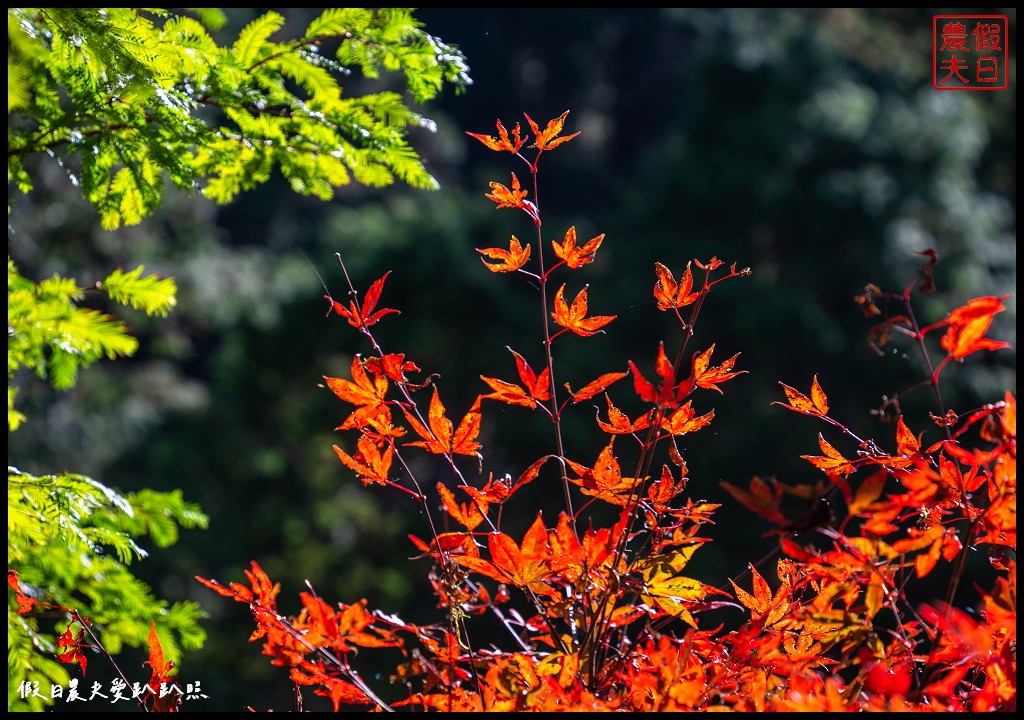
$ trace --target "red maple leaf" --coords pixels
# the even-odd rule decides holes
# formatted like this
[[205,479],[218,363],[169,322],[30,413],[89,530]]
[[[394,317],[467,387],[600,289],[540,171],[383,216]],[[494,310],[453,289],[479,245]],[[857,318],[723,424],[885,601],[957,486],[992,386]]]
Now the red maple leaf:
[[655,264],[657,278],[654,289],[654,296],[657,302],[657,307],[661,310],[677,309],[693,303],[699,296],[699,292],[691,292],[693,285],[691,267],[689,262],[678,284],[669,269],[660,262]]
[[173,671],[175,664],[165,659],[162,647],[156,629],[155,622],[151,622],[151,627],[148,637],[149,658],[146,662],[152,670],[150,679],[146,686],[148,690],[141,700],[145,702],[151,697],[154,702],[152,710],[156,712],[176,712],[181,703],[182,697],[181,693],[169,692],[165,694],[161,692],[161,687],[174,679],[177,675]]
[[18,572],[15,570],[8,570],[8,584],[14,591],[17,604],[19,608],[17,614],[21,615],[30,613],[37,601],[25,594],[21,587],[18,578]]
[[368,327],[374,324],[387,314],[400,312],[398,310],[387,308],[375,311],[376,306],[379,301],[385,281],[391,271],[387,271],[383,276],[373,283],[367,293],[361,308],[357,306],[354,300],[350,302],[348,308],[334,300],[328,295],[324,297],[330,301],[333,310],[338,314],[346,319],[349,324],[365,333]]
[[558,146],[569,141],[579,135],[579,132],[573,134],[562,138],[556,138],[563,129],[564,122],[569,113],[568,109],[559,117],[550,121],[542,132],[538,126],[528,115],[524,114],[535,136],[535,142],[529,147],[534,147],[541,151],[553,149]]
[[87,663],[87,657],[81,652],[82,648],[89,648],[90,646],[84,643],[85,630],[83,626],[76,635],[72,633],[72,627],[70,623],[66,630],[61,634],[56,643],[59,653],[56,657],[60,662],[68,664],[74,663],[78,663],[81,668],[83,675],[86,673]]
[[1008,296],[998,297],[989,296],[973,299],[967,304],[951,312],[944,322],[950,326],[941,341],[942,348],[948,351],[951,358],[960,359],[978,350],[994,350],[1011,347],[1009,343],[983,337],[990,327],[995,314],[1006,309],[1001,300]]
[[556,293],[552,318],[562,327],[582,336],[589,336],[599,332],[600,328],[614,320],[618,316],[596,316],[586,317],[588,307],[587,296],[587,287],[583,288],[574,300],[571,306],[567,304],[564,297],[565,285],[563,284]]
[[351,366],[352,381],[341,378],[324,377],[328,387],[338,397],[346,402],[357,406],[357,410],[350,415],[337,429],[347,429],[364,425],[368,417],[376,415],[379,409],[384,403],[388,388],[388,379],[376,373],[371,380],[360,357],[354,357]]
[[608,434],[631,434],[650,427],[653,421],[654,410],[651,410],[632,421],[613,404],[610,398],[606,393],[609,420],[607,423],[602,421],[598,412],[597,422],[600,428]]
[[810,398],[784,383],[779,383],[783,388],[787,397],[788,405],[777,401],[772,403],[803,414],[816,417],[826,417],[829,409],[827,397],[819,384],[816,374],[813,379]]
[[356,456],[350,456],[337,445],[333,445],[334,451],[345,466],[352,470],[363,480],[364,484],[376,483],[383,484],[387,483],[393,455],[394,446],[388,445],[382,453],[371,439],[364,435],[358,439]]
[[467,134],[479,140],[489,148],[496,151],[507,151],[513,153],[517,153],[526,141],[521,135],[520,125],[517,123],[512,130],[510,139],[509,133],[499,119],[496,123],[498,134],[497,138],[490,136],[468,132]]
[[432,453],[450,455],[454,454],[479,455],[480,444],[476,440],[480,430],[481,415],[480,406],[481,395],[477,397],[472,406],[456,429],[445,415],[445,408],[439,398],[437,389],[435,385],[428,412],[429,429],[422,424],[414,415],[404,408],[403,410],[413,429],[423,440],[411,442],[404,445],[421,447]]
[[522,268],[529,259],[532,247],[528,244],[524,247],[516,237],[512,236],[509,249],[505,250],[500,248],[477,248],[477,252],[499,262],[489,262],[481,257],[482,262],[493,272],[513,272]]
[[510,348],[508,348],[515,358],[518,373],[523,384],[522,387],[499,379],[482,376],[480,377],[495,391],[482,397],[486,399],[495,399],[509,404],[525,406],[531,408],[536,407],[538,401],[542,402],[550,399],[550,376],[549,371],[546,367],[538,376],[522,356]]
[[594,261],[594,256],[606,235],[603,234],[596,236],[581,247],[576,246],[576,230],[574,226],[569,228],[562,244],[552,240],[552,245],[556,256],[563,260],[571,268],[576,269]]
[[520,587],[531,586],[549,575],[551,571],[548,563],[550,552],[547,533],[540,514],[527,531],[521,545],[516,543],[511,537],[500,532],[493,532],[488,535],[489,560],[483,558],[466,556],[456,556],[452,558],[458,564],[501,582],[510,582]]

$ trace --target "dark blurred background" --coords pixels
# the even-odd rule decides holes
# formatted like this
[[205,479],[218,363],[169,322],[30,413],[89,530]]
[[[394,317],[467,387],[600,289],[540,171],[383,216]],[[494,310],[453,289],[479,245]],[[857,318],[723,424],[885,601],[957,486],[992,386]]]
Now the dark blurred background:
[[[106,233],[59,168],[45,165],[37,193],[17,200],[9,219],[9,250],[26,276],[40,279],[58,271],[88,286],[114,267],[144,266],[179,281],[179,307],[165,320],[120,311],[143,342],[137,357],[87,369],[74,392],[55,394],[39,382],[23,391],[29,424],[9,437],[9,462],[29,472],[76,471],[125,491],[180,488],[212,518],[208,531],[186,531],[178,544],[136,565],[136,571],[167,599],[196,598],[209,614],[207,647],[184,657],[181,677],[199,681],[209,698],[184,710],[290,709],[294,698],[285,672],[261,657],[248,609],[208,593],[193,576],[235,581],[254,559],[282,586],[281,609],[295,613],[306,579],[331,602],[360,600],[416,623],[439,618],[407,534],[428,536],[421,516],[404,496],[364,486],[340,465],[330,446],[352,441],[335,431],[347,408],[319,385],[323,375],[346,376],[353,354],[370,350],[361,337],[327,309],[318,273],[338,300],[347,293],[336,252],[361,290],[390,269],[382,303],[403,311],[377,325],[382,345],[435,373],[450,415],[461,417],[476,395],[488,391],[478,376],[515,377],[508,344],[541,367],[538,295],[521,277],[489,274],[475,249],[534,237],[527,219],[484,198],[490,180],[508,183],[512,157],[490,151],[464,133],[494,133],[498,118],[509,128],[528,115],[541,124],[569,110],[565,132],[582,135],[542,159],[540,176],[545,240],[558,239],[574,224],[582,241],[606,233],[597,261],[568,282],[590,282],[591,314],[619,314],[601,337],[563,339],[556,345],[559,373],[576,388],[603,372],[625,370],[629,358],[650,374],[660,340],[677,349],[680,332],[651,300],[656,260],[679,274],[689,260],[716,257],[752,269],[752,276],[716,287],[698,322],[693,351],[716,343],[715,364],[737,353],[742,376],[695,400],[698,411],[716,410],[713,425],[685,439],[692,499],[724,503],[688,573],[710,584],[723,583],[776,546],[764,522],[735,504],[718,483],[746,486],[754,475],[807,484],[821,478],[799,455],[819,453],[815,435],[825,427],[770,404],[782,398],[779,381],[806,391],[816,373],[838,417],[863,436],[892,437],[870,411],[922,378],[921,361],[906,344],[876,358],[865,343],[869,326],[853,299],[869,282],[898,292],[912,279],[926,247],[937,250],[936,294],[919,297],[915,310],[924,324],[976,296],[1016,292],[1015,8],[969,11],[1009,15],[1010,89],[999,92],[945,92],[932,89],[932,17],[947,11],[924,9],[723,10],[645,9],[434,9],[416,12],[428,31],[466,53],[474,84],[420,108],[438,127],[411,138],[441,190],[344,188],[330,203],[294,195],[279,178],[223,207],[171,192],[160,213],[136,227]],[[552,445],[550,430],[533,415],[493,403],[485,406],[484,472],[517,474]],[[944,401],[962,413],[1016,391],[1015,350],[1000,350],[943,372]],[[591,465],[602,443],[588,402],[565,426],[573,458]],[[901,399],[914,430],[934,439],[937,429],[923,422],[932,400],[922,392]],[[990,335],[1015,344],[1016,296],[1010,296]],[[228,42],[258,11],[229,9]],[[318,9],[286,9],[287,27],[299,31]],[[367,654],[358,659],[369,680],[389,670]],[[612,397],[635,416],[626,387]],[[359,94],[363,82],[355,75],[345,91]]]

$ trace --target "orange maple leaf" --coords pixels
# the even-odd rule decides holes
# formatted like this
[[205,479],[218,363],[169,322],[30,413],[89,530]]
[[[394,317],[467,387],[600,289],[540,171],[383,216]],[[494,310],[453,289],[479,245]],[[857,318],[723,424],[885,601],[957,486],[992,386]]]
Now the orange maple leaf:
[[481,418],[480,404],[481,396],[477,397],[472,406],[455,431],[451,421],[446,418],[444,405],[440,401],[436,385],[434,387],[428,413],[429,430],[414,415],[402,408],[413,429],[424,440],[405,443],[405,445],[421,447],[432,453],[448,455],[456,454],[479,455],[480,444],[474,440],[479,435]]
[[271,581],[258,563],[251,561],[251,570],[244,571],[246,576],[250,583],[251,590],[240,583],[234,582],[229,583],[229,587],[225,587],[216,581],[196,576],[197,581],[221,595],[245,604],[256,604],[272,611],[276,611],[276,597],[280,591],[280,585]]
[[409,383],[404,372],[419,372],[420,368],[415,363],[405,360],[405,354],[384,354],[379,358],[373,357],[365,359],[365,366],[372,373],[376,375],[382,375],[397,383]]
[[689,262],[678,284],[669,269],[658,261],[655,265],[657,278],[654,288],[654,296],[657,302],[657,307],[661,310],[677,309],[693,303],[699,296],[699,292],[691,292],[693,284],[692,279],[691,265]]
[[819,444],[825,456],[816,456],[802,455],[801,457],[823,471],[831,477],[836,476],[843,479],[855,469],[852,463],[848,460],[824,439],[823,435],[819,433]]
[[788,521],[781,509],[783,490],[775,478],[771,478],[767,481],[755,476],[750,483],[750,491],[744,490],[725,481],[720,481],[720,485],[736,500],[749,510],[765,518],[776,525],[785,525]]
[[450,516],[470,531],[474,530],[484,519],[483,512],[487,512],[487,502],[480,500],[478,496],[474,495],[476,501],[466,504],[457,503],[451,491],[441,483],[437,483],[437,489],[441,499],[443,508],[448,512]]
[[328,387],[338,397],[344,401],[357,406],[357,410],[350,415],[337,429],[347,429],[361,426],[367,418],[377,413],[378,408],[384,404],[388,386],[387,378],[377,374],[371,379],[364,368],[363,362],[358,356],[353,359],[351,368],[352,381],[341,378],[324,377]]
[[655,365],[656,372],[661,379],[661,387],[657,388],[650,382],[646,380],[632,361],[628,361],[628,365],[634,377],[634,388],[639,397],[648,402],[654,403],[662,407],[671,407],[680,401],[690,393],[695,386],[692,377],[677,384],[675,382],[675,369],[665,353],[663,343],[659,343],[659,350]]
[[29,596],[22,590],[18,576],[17,570],[8,570],[8,584],[14,591],[17,604],[19,606],[18,613],[20,615],[30,613],[37,601]]
[[694,356],[692,364],[692,380],[697,387],[714,390],[721,394],[722,390],[717,385],[741,374],[746,374],[746,371],[732,371],[739,354],[739,352],[718,366],[710,366],[710,359],[716,344],[712,344],[707,350]]
[[550,374],[546,367],[538,376],[523,357],[510,348],[508,348],[515,358],[519,375],[524,387],[518,386],[499,379],[482,376],[480,377],[495,391],[487,395],[482,396],[483,399],[494,399],[514,405],[519,405],[531,408],[536,407],[538,401],[545,401],[550,399],[549,380]]
[[373,283],[367,293],[361,308],[358,307],[354,301],[350,301],[348,308],[334,300],[328,295],[324,297],[330,301],[333,310],[338,314],[346,319],[349,324],[365,333],[368,327],[376,323],[383,317],[391,313],[400,313],[395,309],[387,308],[375,311],[376,306],[379,301],[385,281],[391,271],[387,271],[383,276]]
[[588,336],[596,334],[600,328],[614,320],[617,316],[598,316],[586,317],[588,305],[587,300],[587,287],[583,288],[574,300],[571,306],[567,304],[564,298],[565,285],[563,284],[556,293],[552,315],[553,319],[564,328],[582,336]]
[[499,134],[497,138],[490,136],[468,132],[467,134],[479,140],[489,148],[496,151],[507,151],[513,153],[517,153],[526,141],[521,135],[521,130],[518,122],[511,131],[511,139],[507,130],[498,119],[496,126]]
[[382,455],[373,440],[364,435],[360,437],[357,443],[357,452],[354,456],[350,456],[337,445],[333,445],[333,449],[344,465],[355,472],[363,481],[367,485],[371,483],[386,484],[392,461],[394,446],[388,445]]
[[595,255],[605,236],[604,234],[598,235],[581,247],[577,247],[576,243],[577,239],[575,226],[572,226],[567,232],[564,240],[561,244],[555,241],[551,241],[556,256],[563,260],[570,268],[577,269],[593,261]]
[[522,544],[518,545],[511,537],[500,532],[493,532],[488,535],[488,547],[491,559],[466,556],[455,556],[451,559],[465,567],[502,582],[509,582],[519,587],[529,586],[547,577],[551,572],[548,563],[550,552],[547,532],[540,514],[525,534]]
[[608,414],[609,422],[602,422],[598,410],[597,423],[602,430],[610,434],[631,434],[650,427],[653,421],[654,410],[650,410],[633,422],[613,404],[610,398],[606,393],[606,399],[608,406]]
[[175,712],[181,701],[181,694],[169,693],[165,695],[160,693],[160,687],[177,676],[173,671],[174,663],[165,660],[164,653],[156,629],[155,622],[151,622],[151,627],[148,637],[149,658],[146,662],[152,669],[151,677],[146,687],[149,688],[142,699],[144,703],[151,696],[154,700],[153,711]]
[[661,420],[661,428],[672,435],[680,435],[698,430],[708,425],[714,417],[714,409],[702,416],[695,417],[695,412],[692,407],[692,401],[688,401],[671,415]]
[[605,373],[576,392],[573,392],[569,383],[565,383],[566,388],[572,397],[574,404],[591,398],[602,392],[615,382],[627,376],[627,372]]
[[497,182],[489,182],[492,192],[485,196],[497,203],[499,208],[524,208],[524,199],[529,192],[522,189],[519,181],[515,173],[511,173],[512,181],[512,185],[511,189]]
[[500,262],[489,262],[481,257],[482,262],[493,272],[513,272],[522,268],[530,258],[531,247],[528,243],[524,248],[516,237],[512,236],[509,249],[505,250],[500,248],[477,248],[477,252]]
[[616,505],[626,505],[634,490],[645,478],[623,477],[619,464],[613,453],[615,436],[612,436],[607,446],[601,451],[592,469],[567,459],[566,463],[579,477],[567,479],[580,486],[583,493]]
[[784,617],[788,611],[790,606],[789,598],[792,592],[789,582],[783,581],[777,592],[773,594],[768,584],[751,564],[750,569],[753,580],[753,595],[746,592],[730,580],[736,593],[737,599],[750,610],[752,620],[762,622],[763,626],[770,627]]
[[549,122],[543,131],[540,131],[539,127],[528,115],[524,114],[535,136],[535,142],[529,147],[534,147],[541,151],[553,149],[558,146],[574,138],[581,133],[578,132],[568,136],[556,139],[556,136],[562,131],[565,120],[569,113],[568,109],[559,117]]
[[967,304],[951,312],[944,322],[949,323],[949,328],[941,340],[941,346],[955,359],[961,359],[967,355],[980,350],[994,350],[1011,347],[1009,343],[994,340],[984,337],[992,323],[993,315],[1006,309],[1001,300],[1008,296],[998,297],[989,296],[973,299]]
[[818,382],[816,374],[813,379],[810,398],[784,383],[779,383],[783,388],[789,404],[784,404],[778,401],[771,403],[811,416],[826,417],[829,409],[827,397]]

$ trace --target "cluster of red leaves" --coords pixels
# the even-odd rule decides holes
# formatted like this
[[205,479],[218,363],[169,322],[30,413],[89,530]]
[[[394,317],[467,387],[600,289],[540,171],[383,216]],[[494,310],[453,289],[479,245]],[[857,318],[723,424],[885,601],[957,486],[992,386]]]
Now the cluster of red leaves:
[[[539,209],[513,172],[511,188],[493,182],[488,196],[498,207],[526,210],[538,235],[531,246],[513,236],[508,248],[480,248],[485,266],[494,273],[522,273],[539,286],[545,315],[561,329],[545,329],[542,359],[533,363],[512,348],[517,378],[480,376],[491,392],[479,394],[458,423],[450,419],[437,382],[409,380],[420,369],[403,355],[383,353],[368,327],[393,309],[376,310],[387,274],[374,283],[364,303],[331,308],[371,339],[375,355],[353,359],[350,379],[326,377],[326,386],[351,409],[338,430],[358,432],[353,449],[334,446],[341,463],[365,483],[398,487],[421,505],[431,536],[410,538],[430,567],[428,578],[445,616],[434,625],[412,625],[358,603],[330,605],[311,593],[302,593],[300,614],[287,618],[276,609],[278,589],[254,561],[247,586],[200,579],[208,588],[251,607],[266,656],[333,703],[384,710],[407,706],[439,711],[697,711],[1010,710],[1016,699],[1015,550],[1016,417],[1014,396],[962,416],[946,411],[935,417],[943,438],[927,442],[901,417],[884,440],[862,440],[830,414],[828,397],[815,376],[808,395],[783,383],[784,408],[825,423],[838,439],[817,435],[821,455],[803,456],[823,477],[803,487],[755,477],[746,488],[722,484],[738,502],[766,520],[780,540],[773,578],[751,565],[725,588],[711,587],[686,572],[720,506],[687,496],[688,472],[678,441],[715,420],[703,394],[744,373],[735,369],[738,354],[713,366],[714,343],[696,353],[685,351],[704,301],[715,284],[750,274],[716,259],[688,262],[678,279],[666,265],[656,263],[653,297],[658,309],[676,314],[685,338],[672,359],[661,342],[653,356],[654,381],[630,358],[626,370],[606,373],[561,397],[552,359],[553,342],[567,332],[584,338],[604,330],[617,316],[590,315],[587,285],[568,303],[563,282],[546,305],[553,272],[575,272],[593,262],[605,236],[578,245],[574,227],[550,247],[557,261],[545,268]],[[483,477],[482,425],[487,400],[551,421],[558,447],[519,472],[474,481],[461,456],[471,456]],[[932,327],[916,328],[907,315],[887,317],[870,335],[876,345],[896,327],[921,338],[944,326],[942,367],[973,352],[1006,346],[984,337],[1001,302],[979,297]],[[535,187],[540,156],[576,136],[560,137],[567,112],[542,129],[527,116],[534,143],[518,124],[509,131],[499,122],[497,136],[469,134],[492,150],[509,153],[527,164]],[[594,428],[608,437],[595,459],[576,457],[561,446],[563,414],[603,393],[607,420],[598,407]],[[533,510],[525,533],[503,530],[503,509],[533,481],[562,486],[566,507],[553,521]],[[402,655],[385,700],[366,683],[350,662],[359,648],[391,648]],[[970,613],[954,605],[968,551],[987,550],[996,578],[992,586],[974,588],[980,600]],[[445,458],[452,477],[435,488],[445,518],[433,519],[435,509],[405,456],[420,451]],[[908,588],[944,563],[952,578],[947,600],[914,605]],[[473,619],[489,614],[508,632],[509,649],[473,646]],[[632,393],[612,401],[612,386],[631,375]],[[872,294],[856,298],[868,315],[880,315]],[[784,505],[793,498],[808,507],[795,520]],[[732,613],[732,624],[705,621],[711,611]],[[426,415],[419,393],[430,386]],[[523,147],[537,149],[533,160],[522,156]]]

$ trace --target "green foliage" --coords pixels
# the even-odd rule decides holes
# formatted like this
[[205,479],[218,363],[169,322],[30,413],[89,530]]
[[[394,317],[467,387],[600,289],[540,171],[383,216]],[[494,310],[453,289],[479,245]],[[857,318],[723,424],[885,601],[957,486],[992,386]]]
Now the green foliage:
[[378,78],[382,72],[400,73],[415,103],[435,98],[447,81],[460,89],[470,82],[467,65],[458,50],[425,33],[407,8],[327,9],[298,37],[278,42],[269,39],[284,26],[284,17],[272,11],[247,24],[231,47],[220,47],[207,31],[219,27],[223,16],[200,11],[198,20],[159,9],[99,8],[9,8],[9,179],[25,194],[34,186],[25,160],[39,153],[47,153],[66,166],[87,200],[99,209],[105,229],[138,223],[161,203],[165,179],[188,191],[200,191],[220,204],[266,181],[277,167],[297,193],[329,200],[336,188],[353,181],[376,188],[400,180],[418,189],[438,186],[406,139],[407,128],[433,126],[390,91],[344,98],[338,79],[357,67],[366,78]]
[[[87,201],[97,208],[103,229],[138,224],[160,206],[169,185],[224,203],[264,182],[277,170],[297,193],[328,200],[336,188],[351,182],[377,187],[399,180],[417,189],[438,187],[406,139],[410,127],[433,128],[382,76],[397,75],[415,104],[434,98],[447,81],[460,90],[470,82],[462,53],[425,33],[408,9],[327,9],[303,33],[277,42],[270,38],[284,28],[284,17],[271,11],[247,24],[231,46],[221,46],[212,36],[228,19],[218,8],[190,8],[191,17],[156,8],[8,8],[9,212],[18,194],[33,192],[41,164],[54,159]],[[167,659],[175,663],[182,649],[199,648],[206,634],[197,626],[202,613],[194,603],[167,604],[129,571],[129,563],[146,555],[136,540],[147,535],[160,548],[177,542],[180,528],[206,527],[207,518],[178,491],[123,494],[77,473],[32,476],[13,467],[9,458],[9,567],[35,604],[12,588],[9,592],[9,709],[42,710],[49,701],[19,695],[23,681],[66,684],[66,667],[53,659],[59,633],[88,626],[94,648],[105,654],[146,646],[151,622],[156,623]],[[37,282],[24,277],[8,256],[8,369],[9,431],[15,431],[27,418],[15,408],[19,382],[31,372],[60,390],[75,386],[79,369],[101,359],[131,356],[139,346],[124,322],[99,310],[80,306],[89,293],[103,293],[111,302],[162,317],[175,306],[175,280],[118,269],[89,289],[59,275]],[[381,93],[343,95],[339,79],[351,79],[354,68],[383,87]]]
[[[21,276],[14,262],[8,258],[8,408],[9,430],[16,430],[26,417],[13,407],[17,391],[16,374],[21,368],[30,368],[41,378],[48,378],[55,389],[71,388],[76,382],[78,370],[104,357],[110,359],[132,355],[138,347],[138,341],[129,334],[123,322],[97,310],[79,307],[76,303],[83,299],[86,291],[73,280],[55,275],[37,284]],[[141,266],[128,273],[117,270],[95,286],[116,302],[134,307],[151,315],[165,315],[174,306],[176,287],[172,279],[140,275],[145,268]]]
[[44,704],[37,698],[20,698],[18,689],[23,681],[37,681],[41,687],[67,683],[69,678],[63,666],[50,657],[57,651],[56,638],[74,619],[64,608],[73,609],[92,622],[105,651],[117,654],[124,646],[145,647],[151,621],[163,629],[164,648],[170,660],[176,663],[182,649],[197,649],[206,637],[198,622],[203,614],[195,602],[169,603],[155,598],[149,587],[130,572],[128,564],[147,555],[135,540],[148,534],[157,546],[167,546],[177,539],[178,527],[206,527],[207,519],[196,506],[183,500],[180,491],[157,493],[151,491],[122,495],[84,476],[67,474],[36,477],[8,467],[8,567],[17,569],[21,586],[32,598],[58,608],[56,620],[52,613],[18,615],[13,591],[9,591],[8,614],[9,675],[8,710],[42,710]]
[[[124,646],[145,647],[151,621],[163,628],[169,654],[176,657],[182,648],[199,648],[206,635],[197,622],[203,614],[195,603],[169,604],[154,597],[149,587],[130,572],[128,564],[147,555],[135,540],[148,534],[157,546],[166,547],[176,541],[180,527],[205,527],[207,520],[195,505],[184,501],[180,492],[158,493],[146,490],[125,496],[87,477],[68,473],[35,477],[8,466],[8,566],[18,572],[22,586],[58,613],[19,615],[14,593],[9,591],[8,613],[9,709],[42,710],[46,701],[31,696],[22,698],[17,688],[24,682],[38,682],[41,687],[64,684],[69,680],[65,667],[51,658],[57,649],[56,638],[73,619],[72,609],[94,623],[105,652],[116,653]],[[57,275],[37,283],[23,277],[12,259],[8,259],[8,429],[15,432],[26,417],[14,408],[20,370],[29,369],[58,389],[74,387],[79,369],[105,357],[111,359],[133,354],[139,345],[124,323],[101,311],[78,306],[88,292],[71,279]],[[128,273],[116,270],[92,290],[105,292],[112,301],[155,315],[165,315],[175,304],[176,284],[170,279],[143,275],[143,266]]]

